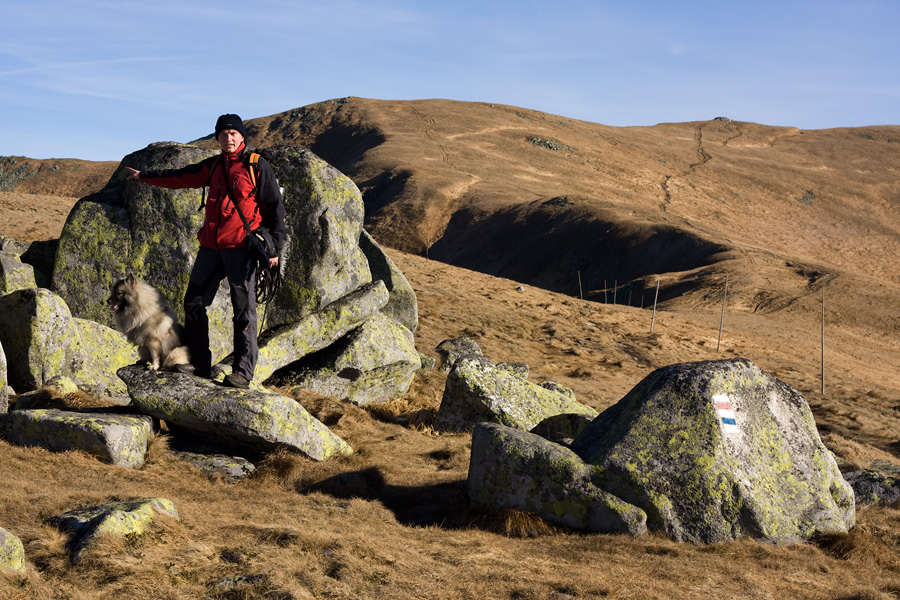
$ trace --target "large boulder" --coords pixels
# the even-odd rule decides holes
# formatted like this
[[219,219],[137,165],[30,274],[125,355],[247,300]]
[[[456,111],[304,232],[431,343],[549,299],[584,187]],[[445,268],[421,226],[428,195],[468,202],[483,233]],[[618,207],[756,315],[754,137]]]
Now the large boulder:
[[744,359],[672,365],[651,373],[624,398],[595,418],[571,444],[571,449],[598,470],[597,486],[646,512],[648,529],[665,532],[678,541],[719,542],[746,535],[782,544],[807,539],[821,532],[845,532],[856,523],[853,491],[841,475],[834,458],[820,440],[811,411],[801,394]]
[[54,451],[80,450],[94,455],[104,461],[119,466],[136,468],[142,466],[149,441],[153,431],[152,420],[146,416],[87,412],[65,411],[53,409],[17,410],[0,415],[0,436],[17,445],[42,447]]
[[0,573],[25,573],[25,563],[24,546],[18,537],[10,533],[4,529],[0,527]]
[[530,433],[497,424],[478,424],[473,431],[470,465],[467,484],[469,497],[473,506],[490,511],[516,509],[536,514],[550,522],[573,529],[607,533],[624,533],[639,535],[646,532],[646,515],[643,510],[604,491],[597,484],[598,474],[576,454],[567,448]]
[[76,509],[51,518],[49,522],[71,535],[72,563],[79,562],[97,539],[102,536],[113,535],[117,536],[140,535],[146,531],[158,514],[177,520],[179,516],[174,504],[166,498],[144,498],[142,499],[128,500]]
[[569,395],[526,381],[507,368],[497,368],[489,359],[473,354],[465,354],[456,359],[447,379],[443,396],[434,424],[440,429],[459,430],[471,429],[477,422],[492,422],[523,430],[529,431],[548,418],[565,414],[583,415],[590,419],[598,415],[594,409],[579,402]]
[[483,356],[483,353],[477,342],[467,337],[462,337],[444,340],[435,347],[435,352],[439,355],[440,359],[438,370],[446,373],[450,372],[458,358],[471,355],[478,356]]
[[326,350],[299,362],[292,377],[293,382],[303,388],[340,399],[350,401],[360,406],[383,404],[406,393],[421,363],[420,356],[414,345],[413,334],[402,325],[383,313],[376,313]]
[[115,375],[117,369],[138,360],[137,353],[121,333],[86,319],[73,318],[68,307],[60,297],[44,288],[31,288],[0,296],[0,340],[7,354],[9,384],[19,393],[38,388],[57,377],[67,377],[73,379],[81,389],[100,395],[120,396],[125,394],[125,388]]
[[[76,203],[62,231],[53,272],[52,287],[66,300],[75,316],[111,325],[111,316],[103,304],[113,282],[129,271],[159,288],[183,323],[183,297],[198,246],[196,234],[201,225],[200,190],[172,190],[125,182],[126,166],[142,170],[180,167],[209,157],[213,151],[172,143],[156,143],[126,157],[105,189]],[[285,191],[287,239],[282,254],[282,269],[286,283],[267,308],[266,322],[271,328],[295,322],[372,280],[366,257],[358,246],[363,217],[362,196],[351,180],[304,148],[284,146],[259,151],[270,161]],[[210,343],[214,361],[222,358],[232,350],[232,313],[226,285],[224,281],[210,309]]]
[[34,270],[32,266],[22,262],[19,255],[10,252],[0,251],[0,295],[7,294],[19,290],[37,287]]
[[301,453],[315,460],[325,460],[337,454],[352,454],[350,446],[312,416],[294,399],[269,392],[228,388],[203,378],[180,374],[151,371],[139,366],[121,368],[117,373],[125,382],[133,402],[139,411],[164,420],[171,429],[205,437],[211,442],[241,451],[267,452],[281,447]]

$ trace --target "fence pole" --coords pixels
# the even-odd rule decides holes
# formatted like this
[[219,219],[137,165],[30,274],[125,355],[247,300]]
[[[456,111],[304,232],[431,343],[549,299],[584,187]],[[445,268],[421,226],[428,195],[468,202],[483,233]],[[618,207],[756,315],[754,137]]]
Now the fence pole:
[[728,274],[726,274],[725,286],[724,290],[722,307],[721,311],[719,332],[716,352],[719,352],[723,328],[725,307],[727,295],[728,279]]
[[822,294],[822,307],[821,330],[821,393],[825,395],[825,356],[824,352],[825,344],[825,286],[823,283]]
[[604,304],[608,304],[607,287],[607,280],[604,280]]
[[578,280],[579,288],[580,298],[583,302],[583,295],[582,284],[580,275],[580,271],[578,271]]
[[658,297],[659,285],[659,278],[657,281],[656,291],[655,295],[652,315],[651,322],[650,332],[652,335],[655,320],[655,316]]
[[617,280],[614,280],[613,300],[613,305],[616,305],[617,301]]

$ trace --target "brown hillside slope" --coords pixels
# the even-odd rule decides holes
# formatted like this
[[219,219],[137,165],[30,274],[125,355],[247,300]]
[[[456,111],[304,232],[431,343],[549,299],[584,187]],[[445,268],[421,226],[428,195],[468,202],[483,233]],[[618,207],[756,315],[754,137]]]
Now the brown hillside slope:
[[891,259],[900,248],[896,213],[900,200],[900,126],[808,131],[718,119],[706,122],[615,128],[508,106],[440,100],[383,101],[349,98],[328,101],[250,122],[253,140],[261,146],[287,142],[304,144],[353,178],[365,194],[368,229],[385,245],[471,269],[594,300],[649,305],[661,278],[660,301],[670,308],[712,308],[722,301],[726,274],[734,308],[747,311],[784,310],[807,313],[818,310],[822,285],[829,284],[834,310],[873,334],[898,333],[896,318],[882,310],[896,299],[900,274]]

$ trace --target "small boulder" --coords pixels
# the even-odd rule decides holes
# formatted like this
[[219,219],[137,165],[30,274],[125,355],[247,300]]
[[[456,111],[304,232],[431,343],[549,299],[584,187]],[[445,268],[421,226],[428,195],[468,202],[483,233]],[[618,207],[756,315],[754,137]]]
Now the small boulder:
[[179,459],[191,464],[210,478],[222,477],[228,480],[235,481],[244,479],[252,475],[257,469],[251,462],[243,457],[233,456],[227,454],[194,452],[177,450],[172,450],[172,455]]
[[294,399],[269,392],[228,388],[209,380],[188,375],[147,370],[139,366],[121,368],[117,373],[125,382],[133,402],[139,411],[163,420],[175,431],[189,431],[196,435],[205,436],[212,442],[239,450],[266,452],[279,448],[285,448],[302,453],[315,460],[325,460],[336,454],[352,454],[352,448],[311,415]]
[[2,528],[0,528],[0,573],[25,573],[25,557],[23,545],[19,538]]
[[70,546],[72,553],[72,562],[77,563],[94,542],[102,535],[139,535],[144,533],[158,514],[177,520],[179,516],[174,504],[169,500],[162,498],[146,498],[115,502],[73,510],[51,518],[50,523],[71,534]]
[[883,504],[892,503],[900,500],[900,479],[882,474],[872,470],[861,470],[843,474],[844,478],[852,487],[857,505],[874,504]]
[[329,348],[299,363],[290,379],[298,386],[325,395],[352,402],[360,406],[383,404],[404,394],[408,389],[421,362],[410,331],[383,313],[376,313]]
[[448,339],[443,341],[435,347],[435,352],[439,355],[440,359],[437,369],[448,374],[459,357],[472,355],[479,356],[483,356],[483,352],[476,342],[467,337],[459,337],[461,338]]
[[94,455],[104,461],[119,466],[136,468],[142,466],[150,437],[153,431],[152,420],[147,416],[59,410],[55,409],[40,409],[36,410],[18,410],[0,414],[0,435],[11,443],[24,446],[37,446],[53,451],[80,450]]
[[549,417],[565,414],[583,415],[590,419],[598,414],[595,410],[566,395],[547,389],[523,379],[505,369],[497,369],[493,363],[482,356],[470,354],[458,358],[448,376],[442,400],[435,422],[436,428],[458,430],[470,429],[477,422],[495,422],[526,431],[530,430]]
[[0,295],[11,293],[15,291],[37,287],[34,270],[32,266],[22,262],[19,255],[8,252],[0,251]]
[[793,543],[823,532],[845,532],[856,523],[853,491],[841,475],[834,458],[820,440],[811,411],[800,393],[743,359],[671,365],[654,371],[617,403],[593,420],[569,447],[602,474],[596,481],[601,488],[644,510],[649,530],[662,531],[677,541],[712,543],[748,536],[776,543]]
[[572,529],[604,533],[624,533],[640,535],[646,532],[646,515],[644,511],[602,490],[595,482],[597,475],[592,466],[587,464],[574,452],[530,433],[500,425],[483,423],[476,426],[473,432],[471,457],[467,484],[469,497],[473,506],[492,511],[515,509],[536,514],[548,521]]

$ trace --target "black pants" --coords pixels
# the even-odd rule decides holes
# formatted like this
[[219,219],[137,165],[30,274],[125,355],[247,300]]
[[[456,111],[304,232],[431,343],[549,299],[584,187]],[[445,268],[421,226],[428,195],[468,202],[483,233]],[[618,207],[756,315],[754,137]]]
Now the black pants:
[[185,335],[192,363],[199,374],[209,372],[211,365],[211,354],[209,346],[209,330],[207,307],[211,305],[222,280],[227,277],[233,311],[233,372],[252,380],[258,355],[257,334],[257,311],[255,295],[256,265],[251,259],[247,249],[229,249],[217,250],[201,247],[193,266],[184,300],[185,316]]

